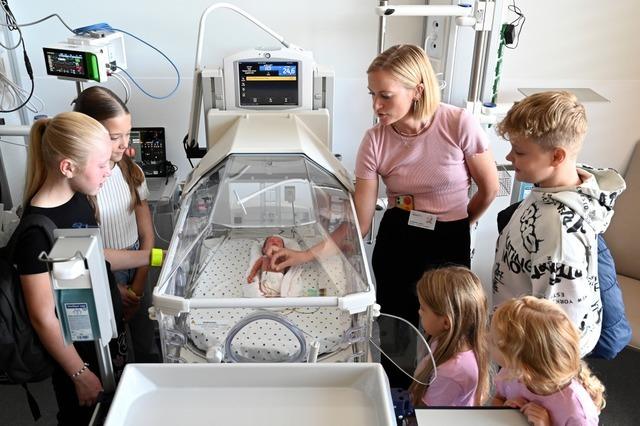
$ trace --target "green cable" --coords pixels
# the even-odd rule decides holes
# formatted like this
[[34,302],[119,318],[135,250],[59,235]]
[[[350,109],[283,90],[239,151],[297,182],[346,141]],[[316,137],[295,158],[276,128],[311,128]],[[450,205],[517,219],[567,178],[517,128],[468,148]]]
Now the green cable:
[[498,50],[498,58],[496,63],[495,74],[494,80],[492,88],[492,102],[495,104],[497,101],[498,87],[500,79],[501,73],[504,45],[505,47],[505,33],[507,24],[503,24],[501,28],[500,37],[500,42]]

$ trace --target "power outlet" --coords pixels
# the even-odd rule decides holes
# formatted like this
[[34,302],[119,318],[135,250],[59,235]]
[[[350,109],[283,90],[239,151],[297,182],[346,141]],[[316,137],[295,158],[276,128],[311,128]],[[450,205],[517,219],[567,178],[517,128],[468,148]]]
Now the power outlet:
[[445,17],[439,16],[431,16],[427,18],[427,22],[425,34],[425,49],[428,56],[433,59],[441,60],[443,59],[445,42],[445,23],[446,25]]

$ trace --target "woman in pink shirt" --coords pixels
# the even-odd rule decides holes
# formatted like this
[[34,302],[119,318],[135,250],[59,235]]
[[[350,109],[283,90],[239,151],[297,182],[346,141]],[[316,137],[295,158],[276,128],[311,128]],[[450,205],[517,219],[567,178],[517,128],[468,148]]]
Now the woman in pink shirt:
[[[354,201],[359,224],[363,236],[369,232],[378,196],[378,181],[380,176],[386,187],[389,206],[381,222],[372,261],[376,284],[376,295],[383,312],[403,317],[418,327],[418,299],[416,295],[416,283],[426,270],[440,265],[455,264],[470,267],[470,225],[475,223],[496,196],[498,188],[497,170],[492,156],[488,149],[488,139],[477,120],[464,109],[440,103],[440,87],[425,53],[421,48],[411,45],[398,45],[390,48],[376,57],[368,68],[368,87],[379,123],[366,132],[358,152],[355,171],[356,179]],[[324,250],[322,245],[303,252],[296,252],[286,249],[276,249],[271,261],[282,269],[317,257]],[[397,380],[391,376],[392,385],[409,385],[400,373]],[[472,179],[479,189],[470,200],[468,194]]]
[[466,268],[456,266],[431,270],[425,273],[418,283],[417,290],[420,306],[421,323],[427,335],[431,336],[430,345],[437,370],[434,375],[433,364],[427,355],[420,363],[415,374],[417,380],[409,388],[414,406],[481,406],[487,398],[489,390],[489,367],[487,343],[487,301],[479,278],[472,272]]
[[[464,109],[441,103],[439,85],[424,50],[412,45],[398,45],[388,49],[376,57],[368,68],[368,86],[379,123],[366,132],[359,149],[356,162],[355,206],[362,235],[368,234],[375,208],[380,176],[385,184],[389,208],[385,213],[378,232],[372,262],[376,283],[377,300],[383,312],[400,316],[418,326],[418,299],[415,292],[416,284],[425,271],[441,265],[454,264],[470,267],[470,225],[476,222],[496,196],[498,188],[497,170],[488,146],[488,138],[476,119]],[[479,190],[469,199],[468,193],[472,179]]]
[[493,405],[505,405],[520,409],[527,417],[530,423],[536,426],[573,426],[598,425],[599,414],[605,405],[603,385],[591,372],[580,356],[578,331],[563,310],[555,302],[530,296],[504,302],[494,313],[491,326],[491,356],[502,368],[495,378],[496,395],[493,400]]

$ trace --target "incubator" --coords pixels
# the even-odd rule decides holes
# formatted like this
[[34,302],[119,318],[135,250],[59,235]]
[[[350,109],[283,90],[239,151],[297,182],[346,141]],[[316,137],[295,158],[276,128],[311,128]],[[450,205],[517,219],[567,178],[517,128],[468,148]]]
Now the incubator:
[[[306,361],[308,354],[317,351],[321,359],[331,358],[337,361],[364,361],[367,356],[367,343],[370,332],[369,307],[373,302],[373,295],[350,192],[338,179],[303,153],[231,153],[204,175],[183,197],[172,241],[154,298],[159,323],[165,362],[243,361],[260,362]],[[265,240],[275,236],[286,248],[299,251],[324,245],[323,253],[309,261],[289,268],[284,273],[268,271],[268,262],[259,267],[252,282],[247,279],[256,263],[262,261]]]

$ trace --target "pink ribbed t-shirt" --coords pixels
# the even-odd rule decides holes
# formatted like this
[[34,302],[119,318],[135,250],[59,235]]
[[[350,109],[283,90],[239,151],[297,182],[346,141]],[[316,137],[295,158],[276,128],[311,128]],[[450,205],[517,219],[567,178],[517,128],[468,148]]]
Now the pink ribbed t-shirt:
[[360,146],[357,156],[355,174],[359,179],[376,179],[380,175],[386,187],[390,207],[395,206],[395,197],[401,195],[414,195],[414,209],[435,214],[439,221],[452,221],[467,218],[468,191],[470,186],[470,177],[466,162],[467,158],[485,152],[488,148],[488,138],[476,119],[464,109],[446,104],[440,104],[429,126],[417,136],[411,137],[400,136],[391,126],[377,125],[367,131]]

